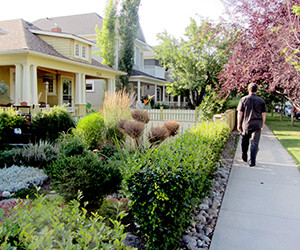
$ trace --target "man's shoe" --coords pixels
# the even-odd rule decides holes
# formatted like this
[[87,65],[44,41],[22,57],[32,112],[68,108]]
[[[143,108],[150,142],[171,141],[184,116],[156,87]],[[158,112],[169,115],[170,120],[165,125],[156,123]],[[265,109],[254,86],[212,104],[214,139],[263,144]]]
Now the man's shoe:
[[245,162],[247,162],[247,156],[242,155],[242,160]]
[[248,161],[250,167],[254,167],[256,165],[252,163],[251,162],[249,159],[249,163]]

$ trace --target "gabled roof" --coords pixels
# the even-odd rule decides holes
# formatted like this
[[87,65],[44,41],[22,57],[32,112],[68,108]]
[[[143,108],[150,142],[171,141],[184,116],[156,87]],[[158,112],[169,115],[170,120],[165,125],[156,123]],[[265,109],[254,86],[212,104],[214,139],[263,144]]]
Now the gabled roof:
[[17,20],[0,21],[0,28],[6,31],[6,34],[0,36],[0,52],[19,50],[40,52],[41,53],[58,57],[66,58],[58,52],[50,45],[37,36],[28,30],[33,28],[38,29],[34,25],[21,19],[15,19]]
[[[85,36],[95,34],[95,27],[97,24],[100,30],[103,24],[103,18],[96,13],[86,13],[88,14],[83,14],[66,16],[46,18],[40,19],[32,23],[41,29],[46,30],[51,30],[55,25],[59,26],[62,30],[64,32],[75,34],[81,36]],[[137,36],[136,38],[145,43],[146,43],[144,35],[141,26],[137,32]]]
[[[4,30],[7,32],[0,36],[0,54],[18,53],[25,52],[35,52],[43,54],[48,56],[52,56],[60,58],[66,60],[87,65],[99,67],[111,71],[122,72],[118,70],[115,70],[96,61],[92,59],[92,63],[78,61],[64,56],[57,51],[50,45],[40,38],[37,34],[39,33],[43,33],[42,31],[31,23],[27,22],[22,19],[15,19],[17,20],[0,21],[0,29]],[[48,35],[51,35],[50,32],[48,32]]]

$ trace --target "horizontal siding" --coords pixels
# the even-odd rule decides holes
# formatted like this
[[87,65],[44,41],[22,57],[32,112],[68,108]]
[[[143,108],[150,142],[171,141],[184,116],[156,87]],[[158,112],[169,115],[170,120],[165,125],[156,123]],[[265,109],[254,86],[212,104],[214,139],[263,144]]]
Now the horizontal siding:
[[72,40],[65,38],[54,37],[42,35],[39,37],[49,44],[56,50],[63,55],[69,58],[74,58],[74,45],[72,51]]

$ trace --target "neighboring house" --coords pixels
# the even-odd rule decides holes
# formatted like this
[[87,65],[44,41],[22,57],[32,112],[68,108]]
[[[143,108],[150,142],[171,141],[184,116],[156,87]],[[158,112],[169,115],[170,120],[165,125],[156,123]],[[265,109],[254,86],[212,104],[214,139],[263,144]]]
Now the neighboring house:
[[80,116],[84,115],[86,111],[87,96],[86,95],[86,80],[91,79],[100,79],[106,82],[107,89],[114,91],[115,87],[115,77],[125,73],[103,65],[92,58],[92,50],[94,43],[84,38],[62,30],[54,24],[50,30],[43,30],[28,22],[21,19],[16,20],[0,21],[0,81],[4,81],[9,87],[9,93],[12,104],[18,105],[23,102],[36,107],[42,106],[67,105],[69,110]]
[[[164,102],[167,104],[178,106],[182,106],[182,103],[179,105],[177,99],[173,99],[166,93],[165,88],[166,83],[167,83],[164,69],[153,59],[152,61],[145,58],[145,54],[153,55],[152,48],[146,43],[144,35],[140,26],[135,42],[135,49],[133,73],[129,80],[132,92],[136,92],[136,98],[137,102],[141,101],[143,97],[150,95],[155,95],[154,99],[158,102]],[[98,29],[102,29],[103,18],[95,13],[84,14],[58,17],[40,19],[32,23],[43,30],[49,30],[56,25],[61,28],[65,32],[72,33],[95,43],[97,39],[95,31],[95,26],[98,25]],[[102,102],[103,88],[99,88],[101,84],[101,80],[90,79],[87,83],[86,87],[88,103],[91,103],[93,108],[101,107]],[[99,62],[103,60],[94,53],[99,49],[92,45],[92,57]],[[117,66],[120,44],[120,39],[117,37],[116,50],[116,62],[115,69]]]

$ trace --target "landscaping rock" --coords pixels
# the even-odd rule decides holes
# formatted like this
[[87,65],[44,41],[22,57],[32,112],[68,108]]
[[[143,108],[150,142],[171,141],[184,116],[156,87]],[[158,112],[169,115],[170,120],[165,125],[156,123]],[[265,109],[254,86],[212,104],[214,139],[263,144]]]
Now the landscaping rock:
[[7,191],[3,191],[2,193],[2,197],[5,198],[6,198],[12,195],[11,194],[11,193]]
[[140,238],[136,236],[131,233],[127,233],[126,237],[123,242],[125,246],[130,247],[137,248],[139,250],[143,249],[142,240]]

